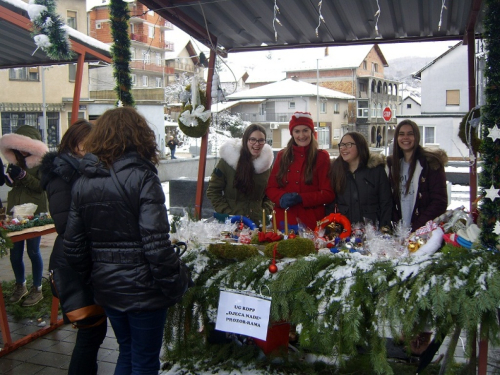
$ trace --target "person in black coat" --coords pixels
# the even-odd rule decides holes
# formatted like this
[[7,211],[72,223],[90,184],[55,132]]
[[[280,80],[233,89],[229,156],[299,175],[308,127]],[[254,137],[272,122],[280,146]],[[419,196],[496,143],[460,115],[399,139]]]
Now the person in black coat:
[[[54,221],[57,234],[49,262],[49,270],[59,269],[69,267],[63,250],[63,239],[66,228],[67,220],[71,202],[71,190],[74,183],[81,176],[78,169],[80,161],[84,154],[82,146],[84,140],[88,135],[91,129],[91,124],[82,118],[71,125],[62,138],[57,152],[49,152],[43,157],[40,169],[42,175],[41,182],[42,188],[46,191],[49,202],[49,211]],[[107,320],[104,316],[90,317],[79,323],[86,328],[79,328],[68,371],[68,375],[87,375],[97,374],[97,358],[98,352],[107,332]],[[70,323],[67,317],[63,312],[63,318],[66,323]],[[54,289],[53,294],[57,297]]]
[[347,217],[352,224],[369,222],[382,229],[389,229],[391,225],[392,207],[392,200],[390,184],[385,169],[385,156],[378,154],[370,154],[368,145],[363,135],[357,132],[348,132],[342,138],[338,146],[340,155],[331,163],[330,176],[332,186],[335,192],[335,199],[332,205],[328,205],[327,212],[331,213],[337,208],[338,212]]
[[169,227],[164,194],[155,166],[158,162],[159,151],[155,139],[155,134],[145,119],[133,107],[119,107],[107,111],[99,117],[83,145],[87,153],[80,164],[81,177],[75,182],[72,192],[72,202],[64,239],[64,249],[69,265],[92,283],[96,303],[103,307],[115,332],[120,351],[115,370],[117,374],[157,374],[160,364],[159,359],[167,308],[180,301],[188,287],[189,275],[169,241]]

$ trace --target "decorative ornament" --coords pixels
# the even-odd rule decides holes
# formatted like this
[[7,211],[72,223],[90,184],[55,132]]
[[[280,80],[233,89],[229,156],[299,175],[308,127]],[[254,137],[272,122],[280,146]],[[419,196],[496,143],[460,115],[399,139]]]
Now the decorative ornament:
[[273,247],[273,257],[271,265],[269,267],[269,272],[274,274],[275,273],[279,270],[278,269],[276,265],[276,260],[277,245],[279,244],[275,243]]
[[467,146],[470,151],[470,155],[476,154],[479,150],[482,140],[478,136],[478,122],[481,118],[481,112],[480,108],[475,107],[464,116],[459,126],[459,131],[458,135],[461,141]]
[[323,18],[322,11],[322,1],[324,0],[320,0],[318,4],[318,24],[315,30],[316,36],[317,38],[319,35],[318,31],[321,24],[321,22],[325,23],[324,16]]
[[485,189],[483,190],[487,193],[486,194],[484,197],[484,198],[488,198],[492,200],[493,201],[498,198],[500,198],[499,193],[500,189],[495,189],[493,183],[489,189]]
[[205,111],[206,95],[204,91],[200,90],[196,77],[194,77],[191,85],[186,86],[186,91],[190,93],[190,101],[184,96],[187,101],[183,105],[181,109],[181,115],[178,121],[179,127],[183,133],[190,137],[197,138],[203,137],[207,131],[210,123],[211,111]]
[[447,9],[445,4],[446,0],[442,0],[442,4],[441,8],[439,21],[438,26],[438,30],[439,32],[442,24],[443,10],[446,9]]
[[494,229],[494,233],[498,235],[500,235],[500,221],[496,221],[495,227]]
[[325,235],[336,237],[340,237],[340,239],[344,239],[350,236],[351,232],[351,224],[349,220],[343,215],[339,213],[332,213],[318,222],[317,226],[315,230],[316,235],[320,236],[319,233],[320,231],[325,230]]
[[274,11],[273,23],[273,27],[275,35],[275,41],[277,41],[277,36],[276,23],[282,26],[282,25],[278,18],[277,17],[277,13],[281,13],[277,4],[277,0],[274,0],[274,6],[273,13]]
[[377,36],[379,36],[378,23],[381,11],[379,3],[379,0],[376,0],[377,6],[378,9],[374,15],[375,18],[376,16],[375,28],[375,32]]
[[419,247],[419,244],[415,242],[410,241],[408,245],[408,251],[409,249],[410,253],[412,253],[417,251]]
[[500,129],[499,129],[497,124],[496,123],[494,127],[489,129],[489,133],[487,137],[490,137],[493,141],[494,142],[498,139],[500,138]]
[[33,26],[32,34],[37,48],[33,53],[40,48],[53,60],[67,60],[72,58],[74,54],[71,48],[71,43],[67,31],[67,27],[56,12],[56,5],[54,0],[30,0],[27,11]]

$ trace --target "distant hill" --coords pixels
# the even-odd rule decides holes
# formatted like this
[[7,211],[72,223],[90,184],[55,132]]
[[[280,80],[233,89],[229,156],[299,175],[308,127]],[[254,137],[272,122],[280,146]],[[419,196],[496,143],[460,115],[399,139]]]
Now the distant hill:
[[[435,59],[432,57],[413,57],[404,57],[388,60],[388,65],[390,66],[384,68],[384,74],[385,78],[399,81],[403,83],[402,89],[408,94],[409,93],[420,98],[420,90],[421,84],[420,80],[414,79],[410,76]],[[403,96],[405,96],[403,92]]]

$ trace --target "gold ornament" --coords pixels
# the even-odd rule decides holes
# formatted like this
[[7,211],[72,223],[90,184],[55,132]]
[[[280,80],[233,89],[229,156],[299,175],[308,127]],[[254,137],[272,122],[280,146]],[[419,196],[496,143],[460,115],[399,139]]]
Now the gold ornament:
[[418,250],[419,246],[419,244],[415,242],[410,242],[408,245],[408,250],[412,253]]

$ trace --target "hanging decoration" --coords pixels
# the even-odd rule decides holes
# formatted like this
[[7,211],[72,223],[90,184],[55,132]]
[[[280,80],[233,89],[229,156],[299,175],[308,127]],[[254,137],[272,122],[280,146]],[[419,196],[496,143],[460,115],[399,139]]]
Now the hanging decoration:
[[376,0],[377,6],[378,9],[374,15],[374,17],[376,17],[375,27],[375,31],[377,36],[379,35],[378,24],[379,19],[381,11],[380,7],[379,0]]
[[131,54],[130,48],[131,44],[129,34],[129,22],[130,16],[127,2],[120,0],[111,0],[109,5],[110,9],[110,14],[111,28],[113,40],[113,44],[111,47],[111,54],[113,58],[113,73],[116,83],[114,89],[117,95],[117,100],[116,105],[127,106],[134,106],[135,104],[131,91],[132,87],[132,79],[130,66]]
[[442,0],[442,4],[441,8],[439,21],[438,26],[438,30],[439,32],[442,24],[442,20],[443,12],[447,8],[445,4],[446,0]]
[[277,15],[280,11],[279,8],[277,4],[277,0],[274,0],[274,7],[273,9],[274,13],[273,22],[273,26],[275,37],[275,41],[277,41],[277,36],[276,23],[282,26],[282,25],[278,18],[277,19]]
[[458,135],[461,140],[468,148],[471,156],[475,155],[479,150],[482,141],[478,136],[479,127],[481,116],[481,109],[476,107],[467,113],[463,118],[459,126],[459,131]]
[[181,114],[178,121],[179,127],[183,133],[190,137],[199,138],[205,135],[209,127],[211,115],[211,110],[205,110],[206,100],[206,94],[204,90],[200,90],[199,84],[196,76],[194,76],[190,85],[186,86],[184,93],[181,93],[180,98],[183,103],[181,110]]
[[[498,137],[497,129],[500,122],[500,89],[500,68],[499,64],[495,64],[496,58],[486,58],[485,77],[487,83],[485,89],[485,104],[482,108],[482,119],[483,141],[480,150],[482,161],[482,171],[479,175],[479,185],[487,194],[490,199],[481,199],[480,214],[481,230],[480,239],[482,246],[486,249],[495,249],[497,244],[497,236],[494,232],[495,225],[500,219],[500,205],[498,199],[498,189],[494,188],[493,183],[497,184],[500,180],[500,142],[496,141]],[[486,0],[487,9],[485,13],[484,26],[484,39],[488,55],[496,57],[500,55],[500,19],[500,3],[496,0]]]
[[33,53],[40,48],[53,60],[67,60],[73,57],[74,53],[71,49],[71,43],[64,23],[56,12],[56,4],[54,0],[30,0],[27,11],[33,26],[32,34],[37,48]]
[[325,23],[325,21],[322,14],[322,1],[324,0],[320,0],[318,4],[318,14],[319,12],[318,19],[318,24],[315,30],[316,33],[316,37],[320,36],[319,35],[318,31],[321,24],[321,22]]

